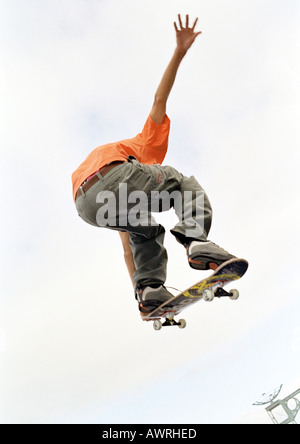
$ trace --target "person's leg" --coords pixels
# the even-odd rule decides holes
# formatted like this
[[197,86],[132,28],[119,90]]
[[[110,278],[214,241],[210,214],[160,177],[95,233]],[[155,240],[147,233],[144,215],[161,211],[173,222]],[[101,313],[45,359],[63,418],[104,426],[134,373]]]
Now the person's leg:
[[134,259],[136,270],[133,277],[135,285],[136,286],[142,287],[161,284],[162,285],[165,283],[166,279],[167,253],[164,244],[165,229],[162,225],[158,225],[155,229],[147,230],[147,236],[131,232],[129,233],[130,245]]
[[[157,292],[147,292],[148,305],[150,300],[156,299],[160,302],[166,301],[172,296],[163,286],[166,279],[167,253],[163,244],[165,232],[164,227],[156,223],[149,210],[148,197],[154,187],[152,182],[156,182],[148,168],[144,168],[136,161],[131,161],[114,169],[102,178],[99,174],[99,181],[92,186],[89,190],[77,199],[76,204],[77,210],[80,216],[91,225],[129,232],[131,247],[136,270],[133,278],[137,292],[149,286],[154,287]],[[146,296],[139,293],[139,300],[145,300]]]
[[193,240],[205,241],[210,230],[212,217],[212,209],[207,195],[194,176],[188,177],[184,176],[174,168],[170,166],[153,165],[149,167],[153,175],[157,177],[156,190],[151,192],[151,210],[155,212],[166,211],[173,207],[178,218],[178,222],[171,232],[176,238],[181,243],[185,246]]
[[212,217],[212,208],[207,195],[204,190],[197,181],[194,176],[188,177],[183,176],[180,185],[181,201],[179,201],[178,209],[175,208],[179,221],[171,231],[178,241],[185,246],[194,240],[201,241],[206,241],[211,227]]
[[[212,217],[212,208],[207,195],[203,189],[194,177],[185,177],[172,167],[166,166],[152,166],[164,172],[165,183],[161,183],[161,189],[165,194],[164,199],[160,199],[159,205],[156,202],[156,210],[168,209],[173,206],[180,222],[170,231],[181,244],[186,247],[189,264],[193,269],[203,270],[211,268],[214,269],[224,262],[235,257],[222,248],[207,239],[211,227]],[[159,200],[159,194],[157,194],[157,200]]]

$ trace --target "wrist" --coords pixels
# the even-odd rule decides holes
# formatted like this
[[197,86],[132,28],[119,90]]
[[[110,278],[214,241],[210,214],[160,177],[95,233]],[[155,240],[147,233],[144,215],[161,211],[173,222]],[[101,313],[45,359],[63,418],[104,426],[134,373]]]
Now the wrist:
[[175,54],[179,57],[182,58],[186,55],[187,51],[186,49],[182,48],[177,46],[175,50]]

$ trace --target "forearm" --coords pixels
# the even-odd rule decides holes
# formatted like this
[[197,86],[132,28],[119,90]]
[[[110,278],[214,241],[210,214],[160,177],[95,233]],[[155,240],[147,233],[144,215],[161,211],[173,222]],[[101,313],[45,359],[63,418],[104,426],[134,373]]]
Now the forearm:
[[135,271],[135,266],[134,264],[132,252],[128,252],[130,253],[124,253],[124,258],[127,268],[129,275],[133,286],[134,288],[134,284],[133,277],[134,273],[136,270]]
[[186,53],[186,51],[176,48],[172,58],[165,71],[155,94],[155,100],[162,102],[167,102],[170,93],[174,83],[178,69],[182,60]]
[[124,254],[124,258],[128,271],[131,280],[134,287],[133,276],[134,272],[136,271],[131,248],[129,242],[129,233],[127,232],[119,232],[120,237],[122,242]]

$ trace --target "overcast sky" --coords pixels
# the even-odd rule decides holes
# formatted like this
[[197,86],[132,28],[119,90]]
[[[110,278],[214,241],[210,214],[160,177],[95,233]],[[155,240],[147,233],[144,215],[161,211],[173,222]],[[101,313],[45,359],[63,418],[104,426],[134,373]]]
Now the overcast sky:
[[[2,202],[1,233],[1,311],[0,315],[1,399],[1,423],[208,423],[271,422],[263,408],[251,406],[261,394],[283,383],[283,397],[300,387],[299,254],[299,4],[298,0],[191,0],[181,1],[93,0],[0,0],[0,106],[1,192]],[[199,303],[186,311],[187,329],[173,328],[155,332],[150,323],[141,322],[123,259],[118,234],[89,226],[78,217],[72,199],[71,174],[95,146],[136,135],[141,130],[151,108],[155,90],[175,48],[174,21],[179,13],[199,18],[197,29],[203,31],[181,65],[167,108],[171,123],[169,149],[165,161],[187,175],[195,175],[208,194],[214,210],[214,216],[210,239],[250,263],[249,272],[235,285],[241,293],[239,301],[218,300],[210,304]],[[168,232],[166,238],[169,260],[167,284],[182,290],[204,277],[206,272],[189,269],[184,250]],[[172,212],[158,217],[168,231],[176,221]]]

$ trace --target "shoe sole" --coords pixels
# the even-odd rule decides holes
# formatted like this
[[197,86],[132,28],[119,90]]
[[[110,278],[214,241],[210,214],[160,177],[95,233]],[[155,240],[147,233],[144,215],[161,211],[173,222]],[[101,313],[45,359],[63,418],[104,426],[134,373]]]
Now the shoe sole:
[[208,270],[210,269],[215,270],[222,264],[227,261],[231,259],[236,259],[233,257],[228,258],[230,259],[222,260],[218,260],[209,258],[205,259],[202,256],[201,258],[196,256],[192,259],[193,258],[188,258],[188,261],[191,268],[199,270]]
[[139,302],[139,311],[142,313],[149,313],[151,312],[167,301],[150,300],[146,300],[148,301]]

